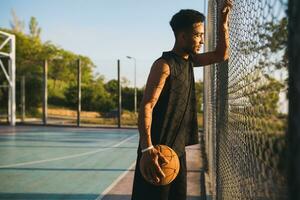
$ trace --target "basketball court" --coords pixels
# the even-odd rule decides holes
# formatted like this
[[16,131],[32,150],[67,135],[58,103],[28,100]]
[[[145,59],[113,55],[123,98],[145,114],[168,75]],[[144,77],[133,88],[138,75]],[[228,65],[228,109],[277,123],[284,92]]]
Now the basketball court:
[[[138,131],[135,129],[117,129],[73,128],[33,126],[19,126],[15,127],[3,126],[0,129],[0,199],[6,200],[11,199],[25,200],[44,199],[94,200],[101,199],[105,200],[130,199],[136,155],[136,151],[138,143]],[[200,199],[200,155],[198,146],[193,146],[188,148],[188,193],[189,199]]]

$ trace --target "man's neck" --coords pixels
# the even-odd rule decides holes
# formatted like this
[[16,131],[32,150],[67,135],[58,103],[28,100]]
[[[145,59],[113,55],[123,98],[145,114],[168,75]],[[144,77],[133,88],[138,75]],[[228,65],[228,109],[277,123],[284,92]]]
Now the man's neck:
[[173,52],[184,59],[188,60],[189,56],[189,54],[183,50],[183,49],[179,47],[175,44],[172,50]]

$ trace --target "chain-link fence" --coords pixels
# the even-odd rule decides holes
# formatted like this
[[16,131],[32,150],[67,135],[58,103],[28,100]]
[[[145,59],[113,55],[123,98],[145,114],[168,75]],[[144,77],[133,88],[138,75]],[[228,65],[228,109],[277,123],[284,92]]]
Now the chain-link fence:
[[[230,17],[229,31],[230,35],[230,56],[229,61],[205,68],[204,77],[205,90],[204,101],[205,105],[204,126],[206,137],[206,149],[208,161],[208,190],[214,199],[287,199],[287,188],[286,171],[287,167],[285,134],[287,126],[287,73],[288,61],[286,43],[287,45],[287,19],[286,15],[287,1],[273,0],[240,0],[235,2]],[[209,0],[208,13],[206,32],[206,51],[214,50],[218,37],[218,23],[223,2],[222,0]]]

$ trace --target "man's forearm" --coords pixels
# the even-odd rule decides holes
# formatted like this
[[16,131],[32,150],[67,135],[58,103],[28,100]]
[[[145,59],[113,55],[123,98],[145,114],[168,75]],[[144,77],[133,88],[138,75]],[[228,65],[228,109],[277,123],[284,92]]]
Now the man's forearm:
[[140,107],[139,114],[138,123],[138,127],[140,135],[140,145],[142,149],[148,148],[148,147],[152,146],[151,135],[152,113],[155,105],[158,100],[159,97],[164,86],[166,80],[170,73],[169,67],[167,63],[162,59],[158,59],[153,65],[150,72],[147,82],[142,102]]
[[225,24],[222,19],[221,21],[223,22],[220,24],[219,30],[218,41],[216,48],[217,55],[224,59],[224,60],[228,59],[229,40],[229,34],[227,22]]
[[226,1],[224,6],[220,14],[221,14],[219,30],[218,36],[218,40],[216,50],[216,55],[224,60],[228,59],[229,40],[228,22],[229,14],[230,11],[232,7],[232,5],[231,1]]
[[142,149],[144,149],[152,145],[151,136],[151,132],[152,114],[152,109],[147,106],[142,106],[139,113],[138,123],[138,127],[140,136],[140,144]]

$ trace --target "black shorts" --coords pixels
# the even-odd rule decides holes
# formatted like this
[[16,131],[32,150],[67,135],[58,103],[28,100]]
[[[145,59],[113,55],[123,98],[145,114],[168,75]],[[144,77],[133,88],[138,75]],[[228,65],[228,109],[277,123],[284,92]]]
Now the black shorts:
[[187,177],[186,158],[186,154],[184,153],[180,158],[179,156],[180,165],[180,169],[178,174],[174,181],[167,185],[163,186],[156,186],[149,183],[145,181],[140,172],[139,167],[139,163],[141,155],[139,154],[137,158],[137,162],[135,172],[133,186],[132,196],[131,200],[186,200],[187,192]]

